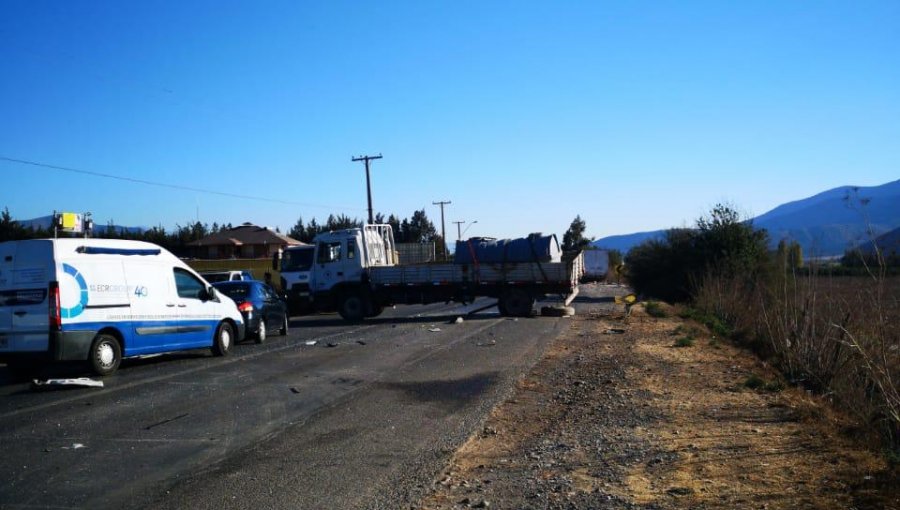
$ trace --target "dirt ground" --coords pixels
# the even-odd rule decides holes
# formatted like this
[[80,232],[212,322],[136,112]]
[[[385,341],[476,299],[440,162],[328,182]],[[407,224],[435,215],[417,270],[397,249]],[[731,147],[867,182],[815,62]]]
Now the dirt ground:
[[477,508],[557,509],[624,508],[657,509],[680,508],[900,508],[900,487],[896,469],[862,446],[853,431],[860,428],[821,399],[795,387],[782,388],[776,373],[750,353],[712,336],[701,326],[674,317],[652,318],[638,304],[627,317],[622,306],[613,314],[590,313],[572,318],[571,330],[553,344],[543,359],[519,383],[513,395],[494,410],[482,429],[459,449],[420,507],[424,509]]

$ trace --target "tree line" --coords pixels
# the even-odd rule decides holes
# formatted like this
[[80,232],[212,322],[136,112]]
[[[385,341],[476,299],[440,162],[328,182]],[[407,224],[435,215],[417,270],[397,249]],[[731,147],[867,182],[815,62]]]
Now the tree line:
[[[214,222],[210,224],[197,221],[177,224],[173,230],[168,230],[161,225],[138,231],[131,231],[114,225],[112,219],[105,225],[94,227],[93,237],[147,241],[156,244],[181,257],[189,256],[189,243],[212,234],[233,229],[233,224]],[[443,249],[443,240],[423,209],[415,211],[411,217],[401,219],[393,213],[388,216],[380,213],[375,216],[376,223],[386,223],[392,226],[396,242],[409,242],[413,243],[436,242],[438,251]],[[309,243],[319,233],[344,229],[363,227],[363,221],[343,214],[330,214],[322,224],[314,217],[306,224],[301,216],[287,234],[297,240]],[[54,236],[52,228],[28,227],[15,220],[7,207],[0,214],[0,242],[12,240],[49,238]],[[75,235],[60,233],[60,237]],[[276,226],[276,232],[281,233]]]

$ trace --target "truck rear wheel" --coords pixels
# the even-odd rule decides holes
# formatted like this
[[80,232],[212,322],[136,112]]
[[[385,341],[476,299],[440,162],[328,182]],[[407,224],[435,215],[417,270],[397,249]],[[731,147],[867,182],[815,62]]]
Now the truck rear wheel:
[[383,313],[384,307],[385,306],[373,303],[371,309],[370,313],[367,314],[367,317],[376,317]]
[[352,322],[359,322],[364,319],[366,307],[363,297],[357,293],[347,293],[342,296],[339,306],[338,312],[344,320]]
[[526,317],[531,315],[535,302],[535,298],[525,290],[517,289],[512,289],[507,292],[501,298],[499,302],[498,307],[504,315],[516,317]]

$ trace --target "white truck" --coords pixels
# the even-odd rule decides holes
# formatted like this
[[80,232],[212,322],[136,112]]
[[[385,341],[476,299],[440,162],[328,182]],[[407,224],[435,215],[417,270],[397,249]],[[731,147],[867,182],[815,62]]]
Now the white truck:
[[367,225],[362,227],[320,234],[314,240],[314,259],[311,267],[309,288],[312,306],[318,311],[337,311],[345,320],[354,322],[379,315],[385,307],[397,304],[426,304],[438,302],[471,303],[478,296],[497,297],[500,313],[507,316],[529,316],[537,298],[550,294],[558,294],[568,303],[577,293],[579,280],[583,270],[583,259],[581,253],[563,262],[540,262],[479,264],[477,260],[463,264],[449,263],[410,265],[398,265],[391,225]]
[[289,246],[273,258],[273,269],[280,271],[280,287],[286,296],[289,314],[294,315],[309,312],[311,308],[310,303],[310,274],[314,257],[315,246],[308,244],[293,246]]

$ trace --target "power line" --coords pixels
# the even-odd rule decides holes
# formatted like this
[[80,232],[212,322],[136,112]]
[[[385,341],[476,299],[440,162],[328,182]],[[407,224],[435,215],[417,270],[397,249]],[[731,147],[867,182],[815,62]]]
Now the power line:
[[117,180],[134,183],[181,190],[235,198],[277,203],[291,205],[329,209],[359,210],[359,208],[298,202],[248,195],[211,190],[188,186],[158,182],[142,179],[120,176],[106,173],[47,164],[33,161],[11,158],[0,155],[0,160],[14,163],[39,167]]

